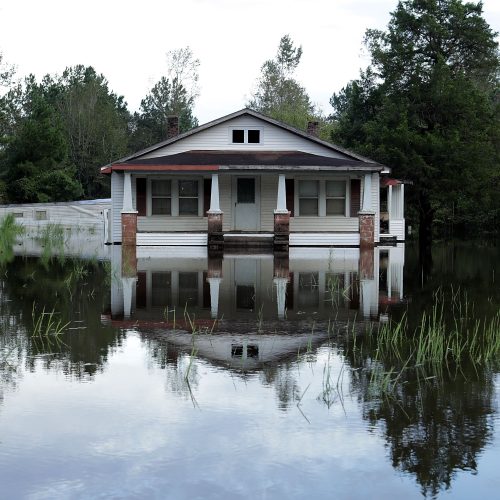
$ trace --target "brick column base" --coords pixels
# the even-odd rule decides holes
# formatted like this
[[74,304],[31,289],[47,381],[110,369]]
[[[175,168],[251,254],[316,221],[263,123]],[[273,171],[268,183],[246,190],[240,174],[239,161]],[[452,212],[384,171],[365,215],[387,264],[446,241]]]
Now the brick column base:
[[290,212],[285,213],[274,213],[274,252],[283,252],[287,253],[289,249],[290,218]]
[[360,242],[360,247],[374,247],[375,221],[375,213],[366,211],[364,212],[359,212],[359,220]]
[[274,263],[273,278],[285,278],[288,280],[290,276],[289,269],[289,258],[288,254],[278,254],[280,253],[274,255]]
[[208,260],[207,278],[222,278],[222,258],[220,254],[214,256],[209,253]]
[[209,252],[216,252],[223,251],[224,246],[223,225],[223,212],[207,212],[208,224],[208,246]]
[[130,246],[131,245],[136,246],[137,222],[137,212],[126,212],[121,214],[122,238],[122,245]]

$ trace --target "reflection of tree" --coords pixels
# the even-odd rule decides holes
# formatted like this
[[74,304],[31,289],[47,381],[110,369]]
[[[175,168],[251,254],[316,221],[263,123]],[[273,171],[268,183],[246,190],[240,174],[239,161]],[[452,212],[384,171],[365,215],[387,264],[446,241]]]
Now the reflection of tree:
[[377,370],[387,373],[393,366],[398,366],[396,360],[376,361],[367,354],[362,358],[351,353],[347,356],[351,365],[359,369],[353,371],[352,382],[362,401],[364,417],[373,424],[382,423],[390,451],[393,467],[415,475],[424,495],[436,496],[442,488],[450,488],[454,474],[459,470],[476,471],[477,457],[491,437],[494,390],[493,376],[489,370],[477,367],[466,370],[462,367],[463,372],[434,371],[434,376],[430,377],[422,369],[406,368],[388,391],[376,374]]
[[[109,299],[109,287],[102,285],[106,282],[104,269],[98,262],[86,262],[74,260],[54,261],[47,266],[43,266],[38,259],[24,258],[16,258],[3,275],[1,281],[3,299],[0,312],[4,341],[8,332],[11,347],[15,347],[18,361],[31,371],[40,365],[45,369],[57,370],[77,378],[90,377],[102,369],[108,358],[110,348],[121,343],[124,334],[101,323],[101,313],[107,306]],[[70,323],[57,343],[51,337],[33,338],[33,316],[38,317],[44,313],[55,311],[62,324]]]

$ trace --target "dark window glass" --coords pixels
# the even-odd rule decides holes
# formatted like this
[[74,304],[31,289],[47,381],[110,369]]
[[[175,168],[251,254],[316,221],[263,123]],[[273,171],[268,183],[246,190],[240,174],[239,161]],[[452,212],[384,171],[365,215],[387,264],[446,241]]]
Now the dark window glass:
[[152,215],[171,215],[171,198],[152,198]]
[[319,273],[316,272],[312,273],[299,273],[299,279],[298,302],[299,307],[318,307],[319,303],[319,289],[318,287]]
[[248,143],[260,143],[260,130],[248,130]]
[[232,142],[235,143],[244,143],[244,130],[233,130],[232,133]]
[[179,198],[179,215],[194,215],[194,216],[198,215],[198,198]]
[[299,210],[301,216],[318,216],[318,200],[310,198],[301,198],[299,201]]
[[183,180],[179,181],[179,196],[182,197],[197,197],[198,195],[198,182],[196,179],[195,181],[191,180]]
[[237,178],[237,203],[255,203],[255,178]]

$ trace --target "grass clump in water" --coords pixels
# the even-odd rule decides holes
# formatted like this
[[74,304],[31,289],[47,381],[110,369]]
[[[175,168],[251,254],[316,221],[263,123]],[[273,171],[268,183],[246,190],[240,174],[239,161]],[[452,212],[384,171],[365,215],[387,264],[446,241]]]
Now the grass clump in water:
[[8,214],[0,221],[0,265],[2,265],[12,261],[14,257],[13,247],[18,237],[24,234],[24,227],[16,223],[13,214]]

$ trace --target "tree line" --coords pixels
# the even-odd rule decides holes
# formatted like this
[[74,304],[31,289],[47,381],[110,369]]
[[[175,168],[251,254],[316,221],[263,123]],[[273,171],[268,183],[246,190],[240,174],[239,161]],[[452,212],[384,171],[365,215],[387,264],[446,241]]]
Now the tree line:
[[[288,35],[282,36],[275,57],[265,61],[246,105],[271,117],[301,129],[311,120],[319,121],[319,136],[392,167],[392,175],[408,183],[406,208],[408,223],[419,227],[421,241],[430,241],[433,230],[443,233],[450,230],[470,234],[498,231],[500,214],[500,123],[499,116],[500,62],[497,37],[483,17],[482,4],[457,0],[400,0],[385,30],[366,30],[364,44],[371,60],[369,66],[330,99],[331,109],[326,113],[315,105],[294,74],[302,58],[302,47],[296,45]],[[14,71],[0,58],[0,174],[0,202],[42,202],[109,196],[109,180],[99,174],[99,166],[165,139],[168,115],[179,115],[180,131],[184,132],[198,125],[193,107],[199,95],[198,80],[199,61],[189,48],[170,51],[167,56],[166,74],[149,90],[136,113],[129,111],[123,97],[114,94],[104,76],[91,67],[79,66],[68,68],[60,75],[48,75],[39,82],[32,76],[16,82]]]

